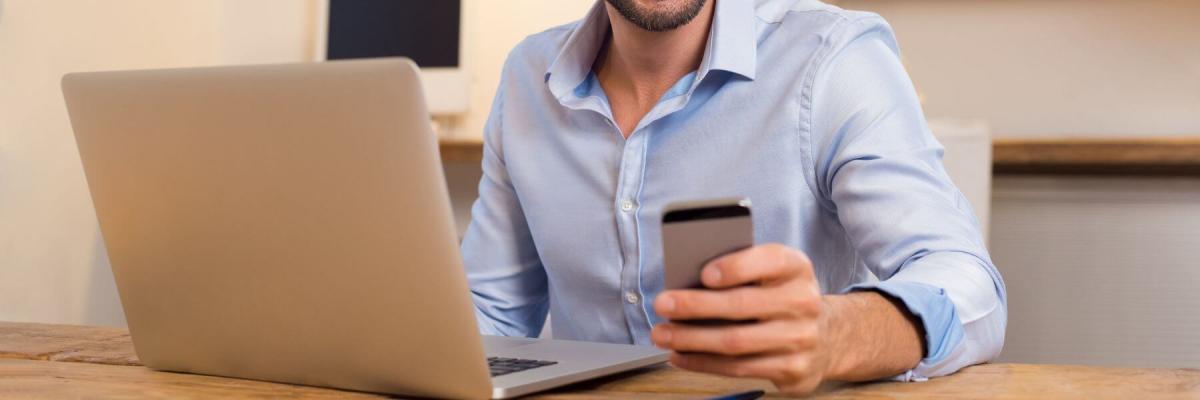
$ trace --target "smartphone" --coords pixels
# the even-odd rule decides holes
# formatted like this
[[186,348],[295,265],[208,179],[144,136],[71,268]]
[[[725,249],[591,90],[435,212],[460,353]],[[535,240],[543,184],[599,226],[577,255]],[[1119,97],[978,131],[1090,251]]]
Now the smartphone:
[[754,243],[750,200],[745,198],[670,203],[664,210],[662,220],[662,237],[664,264],[664,290],[695,288],[703,288],[700,277],[701,270],[709,261],[726,254],[751,247]]

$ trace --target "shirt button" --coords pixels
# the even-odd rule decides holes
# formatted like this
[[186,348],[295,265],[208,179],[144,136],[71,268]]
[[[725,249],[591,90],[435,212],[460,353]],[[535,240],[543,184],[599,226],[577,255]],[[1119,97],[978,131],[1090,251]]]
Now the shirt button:
[[632,304],[636,304],[639,300],[639,299],[638,295],[631,291],[627,291],[625,294],[625,299],[628,303]]
[[629,212],[633,210],[634,206],[634,203],[630,200],[626,199],[621,201],[620,205],[620,209],[625,212]]

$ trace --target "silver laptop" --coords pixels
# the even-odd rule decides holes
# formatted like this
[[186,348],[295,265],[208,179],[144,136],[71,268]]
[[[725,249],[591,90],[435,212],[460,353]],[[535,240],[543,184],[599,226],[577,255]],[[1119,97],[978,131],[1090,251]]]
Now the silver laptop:
[[665,361],[665,353],[653,348],[624,345],[480,336],[461,261],[436,139],[432,133],[415,65],[403,58],[306,64],[69,74],[61,82],[86,175],[137,354],[146,366],[157,369],[417,396],[467,398],[507,398]]

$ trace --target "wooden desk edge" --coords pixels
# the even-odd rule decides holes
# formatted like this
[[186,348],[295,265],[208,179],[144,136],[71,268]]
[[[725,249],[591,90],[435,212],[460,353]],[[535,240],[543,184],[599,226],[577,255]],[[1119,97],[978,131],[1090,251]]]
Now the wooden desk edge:
[[[236,395],[257,394],[265,396],[300,393],[318,397],[327,394],[354,393],[197,375],[162,373],[138,367],[128,332],[122,329],[82,326],[0,322],[0,394],[45,395],[40,397],[76,397],[97,389],[114,396],[136,394],[150,386],[181,395],[202,393]],[[931,397],[951,399],[985,396],[1009,399],[1056,396],[1093,399],[1098,392],[1114,398],[1200,397],[1200,369],[1149,369],[1027,364],[985,364],[966,368],[956,374],[922,383],[881,382],[862,384],[827,384],[816,395],[824,399],[848,399],[866,397]],[[541,394],[537,397],[559,398],[656,397],[692,398],[764,387],[765,382],[718,377],[680,370],[666,366],[656,366],[633,372],[592,380]],[[58,357],[65,354],[92,354],[91,358]]]

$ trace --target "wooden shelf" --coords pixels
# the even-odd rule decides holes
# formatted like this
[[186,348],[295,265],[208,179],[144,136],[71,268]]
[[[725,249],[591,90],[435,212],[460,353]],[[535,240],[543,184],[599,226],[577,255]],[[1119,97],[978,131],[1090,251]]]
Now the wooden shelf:
[[478,139],[442,139],[440,142],[440,151],[442,162],[471,163],[478,163],[482,160],[483,142]]
[[1056,139],[998,139],[994,141],[993,164],[995,174],[1090,175],[1145,175],[1168,176],[1200,176],[1200,136],[1187,137],[1113,138],[1099,139],[1068,138]]
[[[1137,175],[1160,176],[1200,176],[1200,136],[1181,137],[1113,138],[1096,139],[1088,138],[1032,139],[996,139],[993,146],[993,165],[995,174],[1018,175]],[[483,143],[476,139],[454,139],[441,141],[441,156],[444,161],[455,162],[477,163],[481,160]]]

